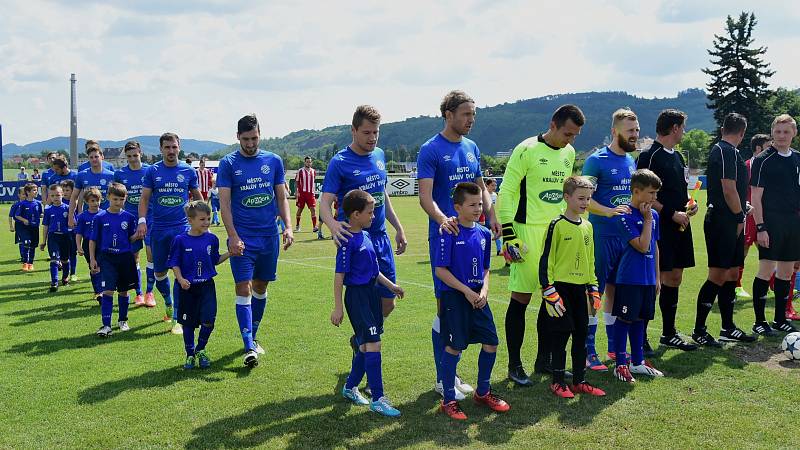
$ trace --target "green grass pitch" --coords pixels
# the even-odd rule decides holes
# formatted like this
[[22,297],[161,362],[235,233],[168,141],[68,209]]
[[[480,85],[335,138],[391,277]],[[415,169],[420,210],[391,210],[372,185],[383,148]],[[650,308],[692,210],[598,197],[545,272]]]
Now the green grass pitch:
[[[492,387],[513,406],[509,414],[497,415],[464,401],[468,422],[456,424],[438,412],[439,398],[432,390],[434,376],[429,329],[435,311],[427,252],[426,218],[414,197],[393,199],[410,241],[407,253],[397,258],[397,275],[407,294],[387,321],[383,342],[385,391],[404,415],[395,421],[348,404],[338,393],[349,369],[349,322],[338,329],[330,324],[334,244],[314,239],[307,214],[294,247],[280,255],[279,280],[272,284],[260,338],[267,352],[254,371],[241,366],[242,346],[235,322],[232,279],[227,262],[218,268],[218,321],[208,348],[214,363],[210,370],[182,371],[183,349],[182,338],[167,333],[162,303],[154,309],[132,308],[129,316],[132,330],[102,341],[93,334],[100,324],[99,309],[90,296],[86,265],[80,259],[79,282],[49,295],[47,264],[39,251],[33,273],[20,273],[16,249],[6,225],[0,235],[0,448],[436,448],[441,447],[686,448],[800,447],[800,439],[793,420],[800,370],[776,355],[779,339],[761,340],[756,346],[686,352],[659,350],[655,362],[667,377],[628,385],[612,380],[611,374],[588,373],[588,380],[609,392],[607,398],[556,399],[548,390],[549,379],[535,375],[533,388],[515,388],[505,380],[507,356],[504,344],[503,322],[509,294],[502,258],[493,258],[490,297],[501,341]],[[697,268],[686,271],[678,314],[678,329],[687,334],[693,325],[697,291],[706,275],[701,213],[693,219]],[[535,307],[529,307],[523,359],[530,370],[535,356]],[[466,380],[475,383],[478,349],[475,345],[465,352],[458,370]],[[749,301],[738,301],[736,319],[739,326],[748,330],[754,319]],[[753,251],[747,261],[745,287],[750,287],[757,260]],[[651,341],[656,342],[660,333],[660,314],[650,326]],[[713,334],[720,328],[716,307],[708,323]],[[605,349],[605,335],[601,323],[597,348]],[[9,205],[0,205],[0,213],[7,217]]]

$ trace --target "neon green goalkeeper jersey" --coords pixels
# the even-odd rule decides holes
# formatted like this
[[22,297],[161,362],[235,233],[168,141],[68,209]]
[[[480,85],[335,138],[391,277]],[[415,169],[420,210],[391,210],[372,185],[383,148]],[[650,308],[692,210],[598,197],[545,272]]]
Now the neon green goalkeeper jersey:
[[541,286],[547,286],[557,282],[561,282],[581,285],[586,284],[597,285],[597,278],[595,274],[594,257],[593,227],[589,221],[583,218],[576,224],[562,215],[550,222],[545,239],[539,265],[539,278]]
[[559,216],[565,209],[563,198],[563,182],[572,172],[575,156],[575,150],[571,145],[558,149],[545,143],[540,135],[525,140],[514,149],[506,167],[499,193],[497,214],[500,222],[504,224],[513,222],[546,227],[554,217]]

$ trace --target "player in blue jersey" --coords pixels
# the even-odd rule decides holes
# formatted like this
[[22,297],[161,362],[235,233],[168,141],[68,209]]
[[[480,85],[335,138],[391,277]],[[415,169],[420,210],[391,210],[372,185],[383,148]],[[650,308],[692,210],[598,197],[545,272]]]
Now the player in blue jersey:
[[[465,93],[457,90],[448,93],[441,102],[440,109],[444,122],[443,130],[431,138],[421,146],[418,159],[419,202],[429,218],[428,236],[429,252],[435,297],[437,301],[437,312],[433,321],[431,334],[436,373],[435,391],[443,395],[443,386],[440,363],[444,350],[444,343],[440,336],[440,293],[442,285],[435,273],[435,252],[438,247],[440,230],[452,234],[458,234],[458,228],[452,194],[458,182],[473,182],[480,186],[484,213],[488,218],[495,238],[499,236],[500,228],[495,216],[493,204],[490,194],[484,183],[480,167],[480,152],[476,144],[466,137],[475,122],[476,109],[474,100]],[[464,395],[472,392],[473,388],[456,377],[456,400],[464,399]]]
[[[77,176],[77,172],[70,169],[68,162],[62,155],[57,155],[53,160],[52,166],[53,172],[47,179],[47,184],[45,184],[43,179],[43,187],[48,187],[54,184],[59,184],[65,180],[70,180],[75,181]],[[46,197],[48,195],[42,194]]]
[[22,222],[16,218],[20,205],[26,198],[24,189],[17,188],[18,201],[11,205],[9,212],[9,228],[10,232],[14,233],[14,241],[15,245],[18,245],[20,258],[20,262],[24,264],[24,258],[25,248],[20,238],[20,234]]
[[113,306],[113,293],[117,291],[119,312],[118,325],[120,331],[130,330],[127,317],[129,301],[128,292],[136,283],[135,265],[132,242],[136,240],[136,217],[123,209],[127,192],[123,184],[112,182],[108,188],[108,208],[99,212],[93,219],[89,244],[90,266],[92,272],[102,274],[102,291],[101,311],[102,325],[96,334],[101,337],[108,337],[112,335],[111,321]]
[[[186,213],[190,226],[190,230],[175,237],[171,247],[168,264],[172,268],[176,284],[180,285],[178,307],[178,320],[183,326],[184,343],[187,356],[184,365],[184,369],[193,369],[196,365],[202,368],[208,368],[212,362],[205,348],[215,325],[217,307],[216,290],[213,278],[217,274],[215,266],[226,260],[230,254],[219,255],[219,241],[216,235],[208,232],[211,210],[204,201],[192,201],[186,207]],[[194,332],[199,326],[199,335],[195,346]]]
[[237,137],[241,146],[238,150],[227,155],[219,162],[217,176],[222,220],[227,232],[231,268],[236,286],[236,315],[244,346],[244,365],[251,368],[258,366],[258,355],[265,351],[256,339],[267,302],[267,287],[269,282],[276,280],[277,262],[282,239],[284,251],[293,244],[293,233],[289,227],[279,234],[275,222],[276,216],[280,215],[287,224],[290,219],[288,196],[283,163],[280,157],[271,152],[257,149],[261,130],[256,117],[254,114],[242,117],[238,122]]
[[79,172],[75,179],[75,187],[70,202],[70,227],[74,227],[74,221],[75,213],[87,209],[83,206],[82,199],[83,191],[91,187],[97,187],[105,199],[100,206],[102,210],[108,207],[107,191],[108,187],[114,180],[114,172],[103,167],[102,164],[104,158],[102,149],[97,145],[92,146],[87,146],[86,154],[91,164],[89,168]]
[[25,195],[25,200],[21,201],[17,209],[15,218],[21,223],[17,228],[18,235],[23,246],[23,255],[22,270],[30,272],[34,270],[35,251],[39,243],[39,226],[43,209],[42,203],[36,199],[38,192],[38,187],[32,183],[28,183],[23,188]]
[[[177,316],[172,302],[179,300],[170,287],[167,261],[169,251],[173,238],[187,230],[188,222],[183,209],[190,199],[203,200],[198,186],[196,173],[192,167],[178,160],[180,149],[180,139],[175,133],[163,133],[159,139],[162,160],[150,166],[146,171],[139,198],[137,237],[144,240],[149,232],[155,282],[156,287],[163,297],[165,305],[164,322],[171,322],[171,330],[173,334],[182,334],[182,327],[177,321]],[[180,286],[175,286],[175,294]]]
[[[88,209],[80,213],[76,219],[75,236],[75,243],[78,254],[84,257],[88,267],[90,267],[89,243],[89,239],[91,235],[93,220],[100,210],[99,205],[101,201],[101,195],[99,189],[95,188],[89,188],[84,194],[83,201],[88,207]],[[99,273],[90,272],[90,279],[93,289],[93,297],[100,305],[102,302],[102,295],[101,278]]]
[[50,260],[50,273],[51,279],[50,292],[56,292],[59,286],[58,275],[59,270],[62,270],[61,286],[69,285],[71,238],[71,233],[68,227],[68,219],[69,207],[62,202],[63,192],[60,185],[53,184],[48,189],[48,195],[49,207],[44,210],[42,233],[42,238],[40,242],[40,250],[47,248]]
[[[145,173],[149,165],[143,164],[141,160],[142,153],[140,145],[137,141],[128,141],[123,148],[128,164],[114,173],[114,181],[125,185],[128,193],[124,207],[125,210],[138,217],[138,209]],[[152,290],[155,279],[152,267],[152,259],[149,240],[137,240],[134,244],[134,258],[137,264],[138,281],[136,287],[136,296],[134,300],[135,305],[152,307],[156,306]],[[139,251],[146,245],[147,263],[147,289],[145,295],[142,295],[141,280],[141,272],[139,262]]]
[[[68,229],[70,245],[69,249],[70,273],[70,282],[77,282],[76,270],[77,262],[77,248],[75,244],[75,227],[69,227]],[[64,180],[59,183],[63,192],[62,202],[66,202],[67,209],[69,206],[69,200],[74,189],[75,185],[73,180]]]
[[47,153],[46,158],[46,162],[48,169],[42,173],[41,178],[41,185],[45,190],[49,185],[49,179],[54,173],[53,166],[53,162],[59,154],[52,151]]
[[[93,140],[87,140],[84,145],[85,147],[85,151],[88,157],[90,149],[95,148],[101,149],[100,142]],[[92,161],[90,157],[89,160],[79,165],[77,170],[79,173],[92,167]],[[101,164],[103,169],[113,172],[115,171],[115,167],[110,163],[102,159]]]

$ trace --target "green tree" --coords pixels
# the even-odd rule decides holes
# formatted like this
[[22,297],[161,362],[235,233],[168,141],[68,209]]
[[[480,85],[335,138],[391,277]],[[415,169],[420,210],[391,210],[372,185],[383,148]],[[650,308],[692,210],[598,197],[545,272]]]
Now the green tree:
[[[748,118],[749,126],[745,138],[747,143],[757,129],[761,129],[769,120],[765,115],[764,101],[769,95],[767,79],[771,77],[774,73],[764,61],[763,57],[767,51],[767,47],[754,47],[753,31],[757,23],[754,13],[742,12],[737,20],[727,17],[724,35],[715,35],[713,49],[708,50],[712,67],[701,70],[712,78],[708,84],[707,107],[714,110],[714,117],[719,128],[728,114],[736,111]],[[719,137],[719,129],[716,132]]]
[[694,129],[685,133],[679,145],[679,149],[687,160],[688,166],[692,169],[706,169],[708,153],[712,142],[712,137],[706,131],[699,129]]
[[[765,109],[766,123],[763,129],[754,130],[755,133],[761,133],[770,134],[770,130],[771,120],[781,114],[791,114],[796,120],[800,120],[800,90],[791,90],[784,88],[777,88],[768,98],[765,103]],[[800,135],[793,140],[793,147],[800,150]],[[743,143],[741,147],[749,146],[749,142]]]

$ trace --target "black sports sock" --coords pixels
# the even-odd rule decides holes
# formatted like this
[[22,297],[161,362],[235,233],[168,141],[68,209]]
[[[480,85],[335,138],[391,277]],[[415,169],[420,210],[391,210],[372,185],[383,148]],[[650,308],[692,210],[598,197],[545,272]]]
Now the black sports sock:
[[715,300],[720,291],[721,287],[708,280],[705,281],[698,294],[696,318],[695,327],[695,331],[703,330],[706,325],[706,320],[713,306]]
[[755,322],[766,322],[765,313],[766,299],[769,288],[769,281],[756,277],[753,281],[753,305],[755,316]]
[[775,310],[774,319],[778,324],[786,321],[785,311],[790,291],[790,281],[776,278],[774,283],[775,303]]
[[[569,333],[558,332],[560,333],[551,333],[548,337],[549,351],[552,356],[553,383],[564,384],[566,357],[566,347],[569,337]],[[583,362],[585,365],[585,358]]]
[[540,370],[551,365],[552,356],[550,350],[550,334],[545,328],[546,315],[544,303],[539,308],[537,319],[536,330],[537,328],[537,353],[534,367],[540,369]]
[[726,281],[719,291],[719,306],[722,325],[722,328],[726,330],[731,330],[736,327],[733,320],[735,296],[736,281]]
[[659,301],[660,310],[662,314],[663,328],[663,335],[668,337],[676,334],[675,321],[678,302],[679,288],[665,285],[662,284]]
[[524,339],[525,329],[525,314],[527,305],[511,299],[509,303],[505,319],[506,340],[509,358],[509,368],[514,368],[521,365],[521,358],[520,353],[522,344]]
[[587,351],[585,344],[584,345],[588,329],[576,324],[576,328],[572,333],[571,357],[572,359],[573,384],[578,384],[585,381],[585,374]]

